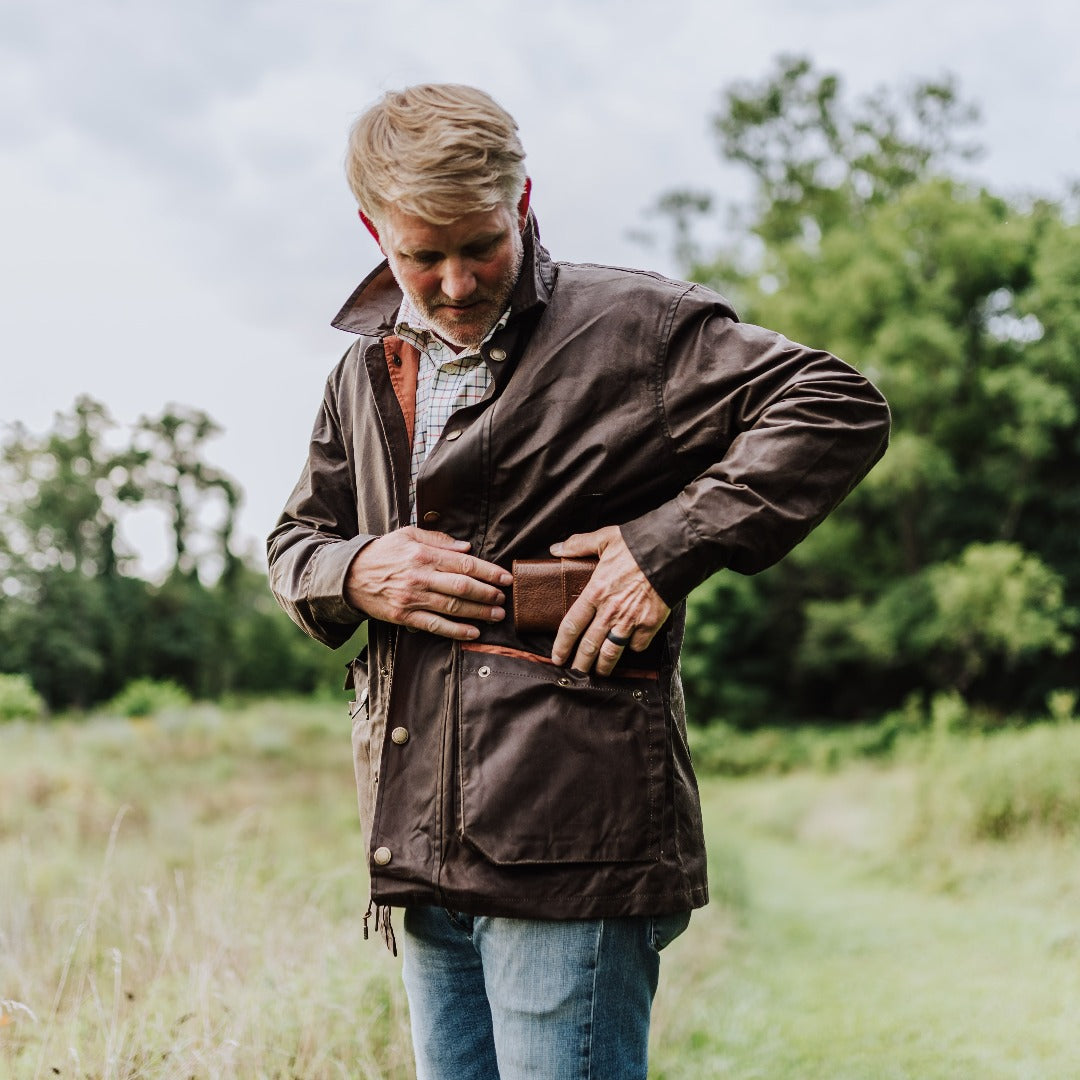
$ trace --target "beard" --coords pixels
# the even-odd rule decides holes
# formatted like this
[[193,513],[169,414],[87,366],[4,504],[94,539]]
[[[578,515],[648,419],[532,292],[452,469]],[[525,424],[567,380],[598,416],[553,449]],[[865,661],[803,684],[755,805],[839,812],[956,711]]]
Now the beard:
[[478,287],[470,297],[454,302],[440,293],[430,296],[423,296],[410,293],[409,298],[430,328],[449,344],[461,348],[476,348],[492,330],[506,309],[520,273],[523,260],[523,240],[518,232],[512,234],[513,254],[503,274],[490,287]]

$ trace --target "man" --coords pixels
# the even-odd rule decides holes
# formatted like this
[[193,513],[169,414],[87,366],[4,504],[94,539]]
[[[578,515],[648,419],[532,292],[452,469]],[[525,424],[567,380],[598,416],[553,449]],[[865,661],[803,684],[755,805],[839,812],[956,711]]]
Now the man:
[[[876,390],[839,360],[738,320],[725,300],[705,288],[639,272],[553,262],[539,242],[516,124],[487,94],[462,86],[420,86],[387,95],[356,121],[346,167],[362,218],[387,258],[349,299],[334,325],[357,336],[327,382],[305,469],[268,544],[273,589],[285,609],[313,637],[336,648],[366,622],[368,647],[352,666],[354,754],[376,922],[389,936],[389,906],[403,907],[404,968],[419,1078],[645,1078],[649,1019],[661,949],[708,899],[700,809],[687,747],[678,663],[686,594],[717,569],[756,572],[782,557],[845,496],[885,448],[889,411]],[[598,559],[585,589],[547,629],[528,629],[530,610],[511,616],[512,561],[554,556]]]

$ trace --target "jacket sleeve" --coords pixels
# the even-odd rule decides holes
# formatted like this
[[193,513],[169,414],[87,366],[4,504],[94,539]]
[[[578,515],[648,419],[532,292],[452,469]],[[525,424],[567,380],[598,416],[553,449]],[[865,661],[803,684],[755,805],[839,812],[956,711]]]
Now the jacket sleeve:
[[344,597],[345,576],[354,556],[375,537],[358,532],[354,475],[340,427],[334,377],[327,382],[323,403],[315,422],[308,455],[300,477],[267,543],[270,586],[280,605],[308,635],[334,649],[346,641],[367,616],[347,603]]
[[628,547],[658,593],[671,607],[716,570],[728,568],[744,573],[757,573],[781,559],[836,507],[886,450],[890,423],[889,409],[881,393],[857,371],[826,352],[806,348],[761,327],[740,323],[720,296],[697,286],[677,299],[666,341],[658,358],[657,403],[662,427],[681,474],[694,477],[672,500],[620,527]]

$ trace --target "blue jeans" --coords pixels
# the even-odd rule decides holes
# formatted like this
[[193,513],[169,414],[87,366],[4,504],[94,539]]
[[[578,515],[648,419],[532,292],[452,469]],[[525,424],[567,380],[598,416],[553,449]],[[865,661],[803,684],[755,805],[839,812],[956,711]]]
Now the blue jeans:
[[403,977],[409,1002],[418,1080],[645,1080],[651,1007],[659,976],[659,951],[687,927],[690,913],[664,916],[555,921],[464,915],[433,907],[407,909],[404,916]]

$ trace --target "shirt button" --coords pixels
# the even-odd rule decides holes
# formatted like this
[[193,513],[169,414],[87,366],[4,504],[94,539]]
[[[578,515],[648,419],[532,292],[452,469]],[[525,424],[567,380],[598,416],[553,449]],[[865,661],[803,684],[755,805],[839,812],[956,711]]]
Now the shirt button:
[[507,354],[505,350],[496,346],[489,351],[489,356],[492,361],[500,362],[505,360]]
[[391,733],[391,739],[393,743],[400,746],[405,744],[409,741],[410,735],[406,728],[400,726],[394,728]]
[[441,519],[441,514],[436,511],[427,511],[423,517],[423,523],[430,525],[436,525]]
[[386,866],[392,861],[392,854],[390,849],[384,846],[381,846],[373,852],[373,860],[376,865],[381,866]]
[[454,441],[461,436],[463,429],[457,428],[447,433],[445,437],[447,441]]

